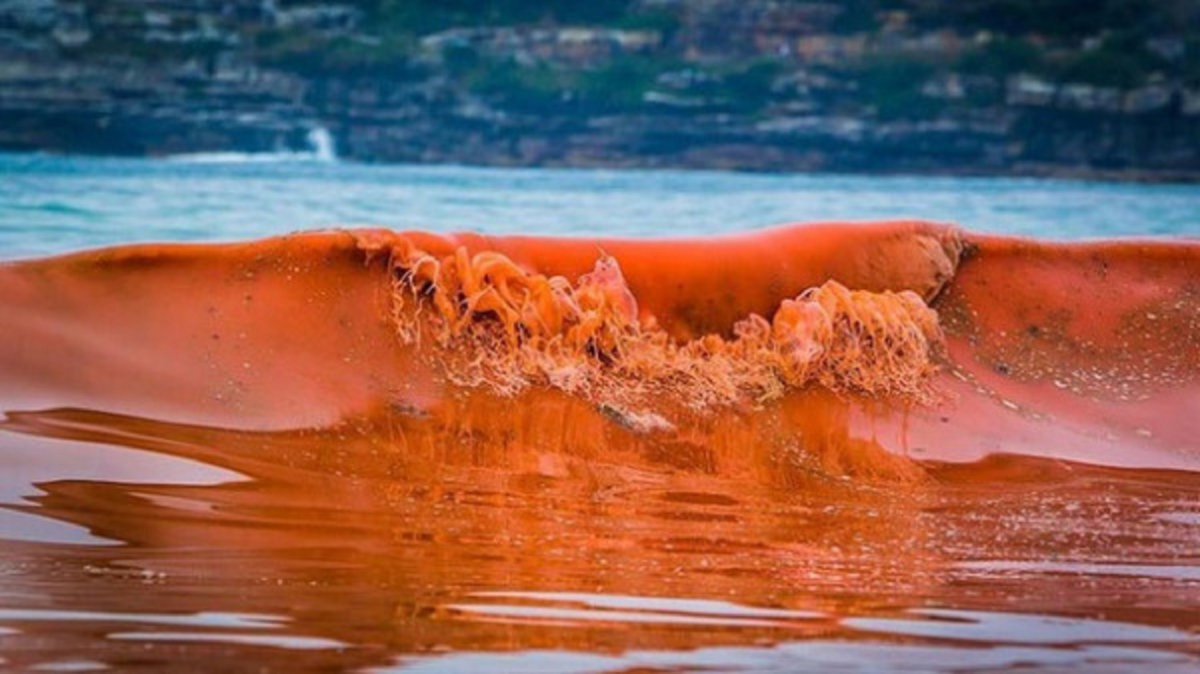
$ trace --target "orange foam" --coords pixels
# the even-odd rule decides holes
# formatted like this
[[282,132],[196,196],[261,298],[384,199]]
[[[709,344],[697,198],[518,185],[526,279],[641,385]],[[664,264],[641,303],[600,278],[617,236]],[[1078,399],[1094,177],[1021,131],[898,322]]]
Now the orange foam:
[[602,254],[592,270],[574,281],[524,270],[502,254],[490,250],[469,255],[464,246],[439,259],[400,238],[391,254],[397,328],[404,341],[439,349],[438,359],[450,381],[466,386],[485,385],[508,396],[532,386],[549,387],[585,396],[595,403],[624,410],[666,427],[652,400],[697,410],[716,405],[758,404],[781,397],[788,390],[818,384],[836,392],[915,397],[925,394],[942,336],[935,313],[913,291],[851,291],[833,279],[781,302],[770,321],[755,313],[736,321],[729,340],[716,333],[678,343],[659,327],[655,315],[642,314],[615,258]]

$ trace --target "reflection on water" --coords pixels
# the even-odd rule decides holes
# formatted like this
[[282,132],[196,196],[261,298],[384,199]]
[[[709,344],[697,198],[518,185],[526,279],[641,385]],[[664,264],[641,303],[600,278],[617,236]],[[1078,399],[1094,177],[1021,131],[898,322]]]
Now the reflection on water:
[[827,641],[818,640],[757,647],[713,647],[680,652],[654,651],[633,651],[617,656],[555,651],[527,651],[516,653],[458,654],[437,658],[404,660],[393,667],[374,670],[380,672],[418,672],[422,674],[483,671],[570,674],[609,672],[745,671],[786,673],[795,672],[848,672],[1015,671],[1026,672],[1045,671],[1122,672],[1153,666],[1156,672],[1190,672],[1196,662],[1187,656],[1142,649],[1114,647],[1085,647],[1067,650],[1041,649],[1004,646],[972,649],[897,644]]
[[1105,620],[1094,620],[994,612],[935,609],[910,609],[906,612],[920,618],[849,618],[844,623],[858,630],[946,639],[1000,643],[1052,644],[1065,645],[1091,643],[1187,642],[1191,637],[1185,632],[1174,629],[1148,626]]
[[383,671],[954,671],[982,669],[1032,671],[1192,671],[1200,660],[1197,616],[1200,612],[1200,486],[1192,473],[1126,471],[1008,458],[957,468],[929,466],[921,479],[839,479],[756,447],[723,447],[685,461],[660,449],[629,447],[614,455],[548,450],[461,429],[433,431],[417,418],[396,414],[322,430],[258,433],[179,425],[83,410],[9,411],[0,427],[0,509],[0,657],[5,667],[65,671],[146,669],[156,671],[344,669]]

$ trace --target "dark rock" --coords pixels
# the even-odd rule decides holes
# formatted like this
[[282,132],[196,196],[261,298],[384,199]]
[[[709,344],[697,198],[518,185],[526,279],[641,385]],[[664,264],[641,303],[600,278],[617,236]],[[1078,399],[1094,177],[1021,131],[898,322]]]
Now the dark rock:
[[[919,32],[900,14],[881,17],[877,32],[834,32],[842,11],[837,4],[751,0],[643,0],[630,5],[639,11],[666,12],[676,24],[652,27],[528,25],[449,28],[407,43],[374,35],[371,17],[349,4],[276,5],[268,0],[71,1],[0,0],[0,148],[149,155],[197,151],[307,149],[307,134],[317,126],[329,129],[344,157],[365,161],[444,162],[502,165],[690,167],[767,171],[845,171],[1066,174],[1145,179],[1200,179],[1200,92],[1162,74],[1125,88],[1085,81],[1055,81],[1043,73],[959,72],[946,67],[888,68],[896,60],[941,58],[945,64],[980,40],[942,29]],[[1148,41],[1146,48],[1168,63],[1185,63],[1189,43],[1169,36]],[[852,70],[846,64],[863,62],[877,70]],[[270,45],[283,50],[264,59]]]

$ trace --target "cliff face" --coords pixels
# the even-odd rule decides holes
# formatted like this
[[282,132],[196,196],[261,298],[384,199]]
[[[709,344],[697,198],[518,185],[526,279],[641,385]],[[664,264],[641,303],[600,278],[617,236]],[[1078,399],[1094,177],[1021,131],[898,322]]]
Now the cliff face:
[[[1159,179],[1200,178],[1200,42],[1178,26],[1147,24],[1131,35],[1084,25],[1082,35],[998,34],[963,25],[939,25],[917,11],[883,11],[873,2],[819,3],[778,0],[650,0],[596,3],[592,17],[523,14],[521,2],[483,2],[491,13],[403,12],[393,1],[279,6],[270,0],[0,0],[0,148],[147,155],[200,151],[305,149],[312,129],[329,129],[342,156],[365,161],[446,162],[501,165],[656,166],[780,170],[1070,174]],[[1200,17],[1195,1],[1180,0],[1176,12]]]
[[267,14],[247,12],[251,4],[180,0],[176,2],[60,2],[56,0],[0,0],[0,145],[12,149],[125,154],[160,154],[186,151],[239,149],[258,150],[291,147],[302,141],[305,128],[319,124],[305,98],[309,85],[304,79],[284,72],[256,67],[244,49],[238,27],[241,21],[263,21]]

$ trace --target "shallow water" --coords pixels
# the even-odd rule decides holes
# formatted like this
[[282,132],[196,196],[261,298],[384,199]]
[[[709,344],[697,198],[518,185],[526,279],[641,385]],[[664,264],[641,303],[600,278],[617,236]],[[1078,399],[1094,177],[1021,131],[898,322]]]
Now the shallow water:
[[826,477],[784,457],[746,455],[586,457],[453,442],[414,453],[398,427],[394,437],[349,426],[334,431],[256,434],[168,424],[91,412],[61,410],[9,415],[0,437],[5,464],[23,466],[9,481],[0,568],[0,644],[9,667],[97,663],[121,670],[138,665],[157,671],[358,668],[380,671],[839,671],[1132,671],[1193,671],[1200,657],[1196,617],[1200,599],[1200,491],[1193,473],[1123,471],[1014,458],[933,470],[926,481],[876,484]]
[[[883,671],[1192,672],[1200,665],[1200,476],[1187,471],[1119,469],[1004,455],[965,465],[927,464],[919,476],[872,479],[831,475],[798,455],[764,448],[652,444],[600,455],[581,447],[539,448],[463,426],[429,435],[412,409],[350,420],[334,428],[255,432],[179,424],[97,409],[5,409],[0,431],[0,666],[16,670],[277,671]],[[1194,187],[1024,181],[494,170],[326,165],[314,163],[216,164],[0,156],[0,241],[8,258],[130,240],[235,239],[348,220],[402,227],[644,235],[725,231],[796,219],[912,215],[957,221],[970,227],[1072,238],[1144,232],[1196,235],[1200,196]]]

